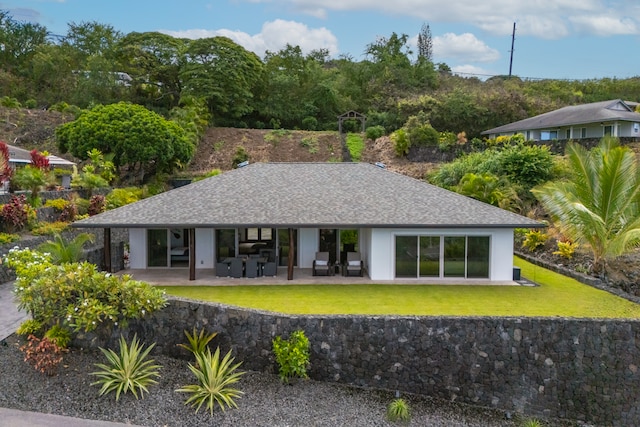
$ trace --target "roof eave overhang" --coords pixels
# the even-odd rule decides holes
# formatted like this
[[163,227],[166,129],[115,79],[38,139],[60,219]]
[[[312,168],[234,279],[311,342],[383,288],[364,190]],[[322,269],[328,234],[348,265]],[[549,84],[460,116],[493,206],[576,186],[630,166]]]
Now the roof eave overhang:
[[206,224],[174,223],[140,224],[104,223],[90,224],[74,223],[70,225],[75,228],[140,228],[144,229],[153,228],[247,228],[260,227],[283,228],[341,228],[345,229],[366,228],[379,228],[383,229],[394,228],[413,228],[428,229],[451,228],[474,229],[487,229],[502,228],[506,229],[523,228],[544,228],[548,226],[543,223],[521,224],[327,224],[267,224],[263,223],[257,224],[246,223],[230,224]]

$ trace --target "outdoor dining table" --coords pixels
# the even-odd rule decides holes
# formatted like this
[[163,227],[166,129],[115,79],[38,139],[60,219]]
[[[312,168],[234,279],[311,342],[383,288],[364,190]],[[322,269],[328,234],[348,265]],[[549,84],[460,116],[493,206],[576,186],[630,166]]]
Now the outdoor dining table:
[[[258,257],[254,259],[256,259],[258,267],[258,275],[262,277],[262,272],[264,265],[268,262],[268,258],[266,257]],[[242,259],[243,265],[246,265],[246,263],[249,258],[250,257],[242,256],[240,257],[233,257],[223,258],[222,262],[229,265],[231,264],[232,260],[237,259],[237,258]],[[246,267],[243,267],[243,276],[246,276]]]

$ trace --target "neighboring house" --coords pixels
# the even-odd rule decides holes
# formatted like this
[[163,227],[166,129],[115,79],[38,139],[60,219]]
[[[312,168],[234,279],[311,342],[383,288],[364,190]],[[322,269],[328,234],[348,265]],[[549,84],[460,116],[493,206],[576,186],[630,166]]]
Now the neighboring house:
[[566,107],[512,123],[484,131],[482,135],[492,138],[503,135],[523,134],[526,140],[535,140],[539,141],[552,140],[576,140],[590,138],[599,138],[606,136],[640,138],[640,114],[633,111],[638,103],[626,102],[620,99]]
[[289,230],[293,234],[295,266],[310,269],[317,251],[328,251],[332,262],[342,261],[347,252],[359,251],[368,275],[374,280],[385,280],[418,278],[460,282],[465,280],[508,281],[513,279],[513,229],[544,227],[541,223],[386,169],[381,164],[353,163],[258,163],[249,165],[166,192],[74,223],[79,228],[103,228],[108,242],[109,228],[128,228],[130,239],[130,268],[135,269],[189,267],[191,280],[195,278],[195,269],[211,269],[224,258],[253,253],[265,254],[281,266],[287,265],[289,253]]
[[[31,163],[31,152],[28,150],[10,145],[7,145],[9,156],[9,164],[14,170],[18,167],[26,166]],[[51,168],[66,168],[71,169],[75,164],[75,163],[60,157],[53,155],[48,155],[49,164]],[[61,184],[66,188],[68,188],[70,184],[70,174],[67,181]],[[3,189],[0,185],[0,190],[8,191],[9,183],[8,181],[4,183],[5,188]]]

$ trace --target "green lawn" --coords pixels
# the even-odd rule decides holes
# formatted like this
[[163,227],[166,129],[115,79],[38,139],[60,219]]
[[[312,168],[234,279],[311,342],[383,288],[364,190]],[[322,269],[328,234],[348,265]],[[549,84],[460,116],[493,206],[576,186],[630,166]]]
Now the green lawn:
[[575,280],[533,265],[519,258],[515,258],[516,265],[521,267],[523,276],[542,285],[538,287],[448,285],[389,285],[383,284],[347,285],[306,285],[206,287],[198,286],[164,287],[168,294],[194,299],[203,300],[290,314],[357,314],[380,315],[438,315],[461,316],[531,316],[593,318],[640,318],[640,306],[623,299],[580,283]]

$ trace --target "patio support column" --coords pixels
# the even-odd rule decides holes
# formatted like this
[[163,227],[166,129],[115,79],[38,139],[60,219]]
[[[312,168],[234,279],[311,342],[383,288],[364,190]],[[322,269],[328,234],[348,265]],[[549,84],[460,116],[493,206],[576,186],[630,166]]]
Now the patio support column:
[[294,229],[290,228],[288,229],[289,239],[289,243],[288,266],[288,275],[287,280],[293,280],[294,260],[296,247],[295,249]]
[[104,257],[103,261],[104,265],[104,270],[110,273],[112,272],[111,253],[111,228],[104,228],[103,242],[104,246]]
[[189,280],[196,280],[195,267],[196,263],[195,242],[195,228],[188,228],[189,238],[189,276]]

